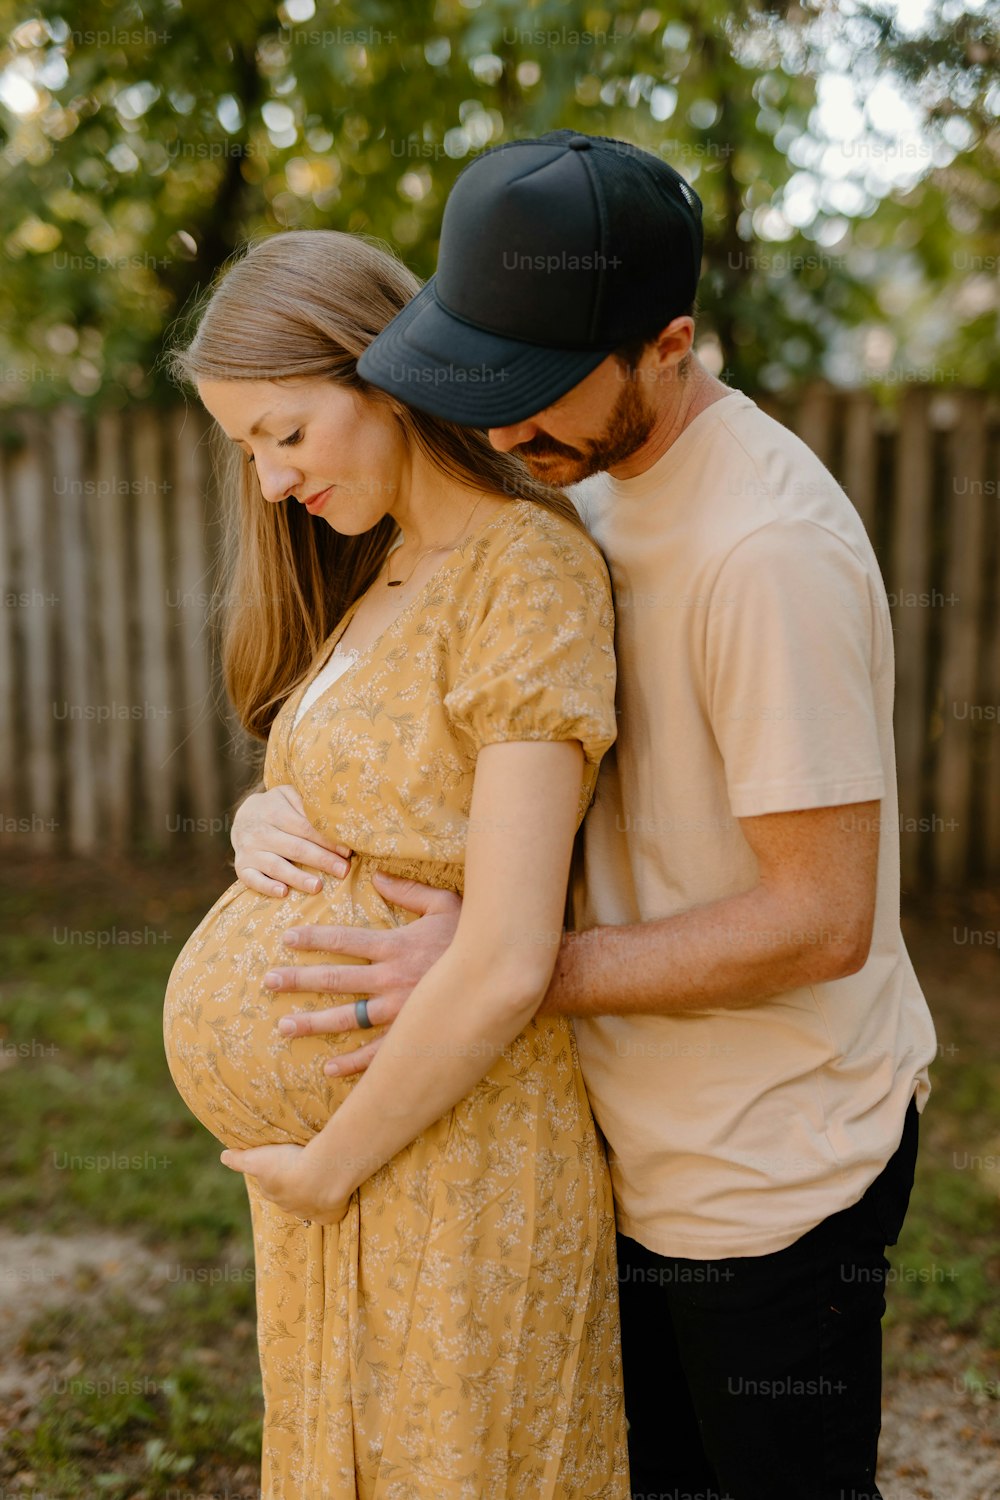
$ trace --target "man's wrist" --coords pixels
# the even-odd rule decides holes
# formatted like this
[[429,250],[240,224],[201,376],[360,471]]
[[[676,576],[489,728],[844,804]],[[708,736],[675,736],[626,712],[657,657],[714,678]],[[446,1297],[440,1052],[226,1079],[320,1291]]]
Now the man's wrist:
[[587,949],[592,947],[597,929],[574,931],[568,929],[564,931],[549,985],[537,1014],[553,1016],[580,1016],[588,1013],[579,981],[580,973],[585,972],[583,961]]

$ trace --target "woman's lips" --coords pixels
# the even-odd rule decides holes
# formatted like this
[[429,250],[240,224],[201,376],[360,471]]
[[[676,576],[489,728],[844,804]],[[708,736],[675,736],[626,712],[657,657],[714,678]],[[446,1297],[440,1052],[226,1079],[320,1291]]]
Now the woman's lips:
[[332,484],[326,488],[303,502],[306,509],[312,512],[319,508],[332,489]]

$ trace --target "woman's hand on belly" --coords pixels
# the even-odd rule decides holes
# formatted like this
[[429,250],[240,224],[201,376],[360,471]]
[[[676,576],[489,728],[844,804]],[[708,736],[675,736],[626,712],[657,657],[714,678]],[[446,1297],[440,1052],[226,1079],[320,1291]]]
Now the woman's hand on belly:
[[311,870],[318,870],[342,878],[348,871],[351,850],[341,844],[332,844],[309,822],[301,796],[294,786],[284,785],[246,796],[234,816],[230,838],[235,852],[234,869],[244,885],[260,894],[283,898],[291,888],[307,894],[321,890],[322,882]]
[[242,1150],[228,1149],[221,1154],[222,1163],[233,1170],[255,1178],[264,1196],[285,1212],[310,1222],[330,1225],[339,1223],[346,1212],[350,1195],[338,1199],[331,1197],[328,1168],[324,1178],[314,1168],[314,1159],[305,1147],[288,1144],[276,1144]]

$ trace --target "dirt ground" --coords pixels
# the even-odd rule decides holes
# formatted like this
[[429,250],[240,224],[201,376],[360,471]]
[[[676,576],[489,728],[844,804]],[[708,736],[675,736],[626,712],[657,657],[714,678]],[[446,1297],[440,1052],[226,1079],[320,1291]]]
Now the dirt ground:
[[[879,1478],[884,1500],[1000,1500],[1000,1403],[964,1384],[962,1352],[957,1337],[945,1336],[938,1351],[941,1373],[916,1379],[905,1374],[886,1380]],[[0,1316],[7,1351],[0,1366],[0,1440],[12,1426],[29,1421],[41,1390],[51,1383],[54,1373],[45,1355],[28,1358],[16,1353],[20,1335],[37,1316],[60,1300],[72,1301],[84,1296],[99,1299],[106,1290],[127,1291],[139,1308],[156,1306],[157,1262],[148,1247],[125,1235],[101,1232],[54,1237],[36,1233],[20,1236],[0,1231]],[[21,1475],[25,1489],[29,1494],[37,1476]],[[233,1491],[246,1475],[231,1476]]]

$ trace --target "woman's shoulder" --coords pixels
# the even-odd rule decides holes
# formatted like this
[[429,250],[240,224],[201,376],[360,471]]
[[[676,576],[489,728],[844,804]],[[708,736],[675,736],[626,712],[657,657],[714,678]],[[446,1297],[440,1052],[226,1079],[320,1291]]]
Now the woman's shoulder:
[[563,578],[597,588],[601,593],[611,592],[607,567],[599,548],[582,525],[537,501],[516,498],[505,501],[510,510],[498,516],[496,525],[490,527],[485,540],[489,543],[476,560],[486,582],[492,579]]

